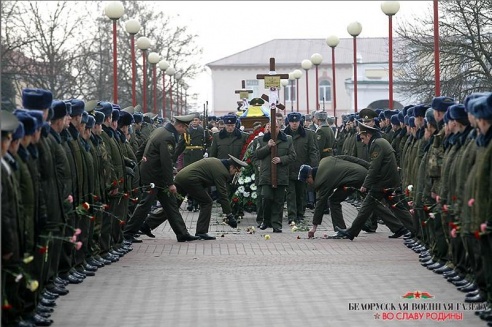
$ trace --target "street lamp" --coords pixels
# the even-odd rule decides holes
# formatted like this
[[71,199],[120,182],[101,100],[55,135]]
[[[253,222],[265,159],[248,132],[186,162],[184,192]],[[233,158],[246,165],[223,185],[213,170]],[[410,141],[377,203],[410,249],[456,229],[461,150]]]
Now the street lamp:
[[160,60],[158,64],[160,69],[161,69],[162,74],[163,88],[163,104],[162,108],[163,112],[162,114],[163,118],[166,118],[166,93],[165,80],[166,70],[169,66],[169,64],[167,61],[163,60]]
[[132,74],[132,106],[135,107],[137,103],[136,102],[136,69],[135,46],[135,34],[138,33],[141,27],[139,21],[135,19],[130,19],[125,23],[125,27],[126,31],[130,34],[131,46],[131,52]]
[[146,113],[147,111],[147,77],[146,56],[146,50],[150,47],[151,43],[149,39],[146,37],[142,36],[137,39],[136,43],[138,48],[142,51],[143,63],[143,112]]
[[157,99],[156,70],[157,63],[161,60],[159,59],[161,59],[159,54],[155,52],[151,52],[148,57],[149,63],[150,63],[152,67],[153,79],[153,110],[157,115],[157,102],[156,104]]
[[353,47],[354,69],[354,112],[357,113],[358,106],[357,97],[357,61],[356,52],[357,54],[356,47],[356,37],[360,34],[362,30],[362,25],[358,22],[356,21],[351,23],[347,26],[347,30],[350,35],[353,36]]
[[433,0],[433,14],[434,20],[433,18],[434,32],[434,55],[435,77],[435,96],[437,97],[441,95],[440,92],[440,66],[439,43],[439,23],[438,4],[438,0]]
[[181,71],[177,71],[174,76],[175,76],[176,86],[176,113],[180,116],[182,112],[181,107],[179,89],[182,76],[182,75]]
[[316,92],[316,110],[319,110],[319,88],[318,71],[318,67],[321,63],[323,59],[322,55],[318,53],[314,53],[311,57],[311,63],[315,65],[315,72]]
[[393,108],[393,55],[392,22],[392,16],[396,14],[399,11],[400,5],[398,1],[386,1],[381,3],[381,8],[384,14],[388,15],[389,21],[389,109],[392,110]]
[[184,99],[184,113],[187,114],[187,91],[189,87],[189,85],[184,82],[184,79],[183,82],[183,89],[185,90]]
[[336,121],[336,85],[335,70],[336,72],[335,65],[335,49],[336,47],[339,43],[339,39],[336,35],[332,35],[328,37],[327,36],[326,42],[329,47],[331,47],[332,51],[332,73],[333,93],[333,110],[335,119]]
[[169,77],[170,75],[169,96],[170,94],[170,111],[172,117],[173,115],[172,108],[173,104],[172,89],[172,77],[176,72],[176,71],[173,67],[169,67],[166,69],[166,73]]
[[105,8],[105,15],[113,21],[113,102],[116,104],[118,101],[118,93],[117,88],[118,87],[117,76],[117,21],[123,16],[124,12],[124,8],[123,4],[119,1],[112,1],[107,4]]
[[306,59],[301,62],[301,66],[306,72],[306,96],[307,110],[307,114],[309,114],[309,100],[308,75],[308,71],[312,66],[312,62],[308,59]]
[[283,91],[284,95],[284,104],[286,101],[286,88],[289,83],[289,80],[285,79],[281,79],[281,84],[283,88],[284,92]]
[[294,80],[296,79],[293,72],[290,72],[289,75],[289,85],[290,83],[289,97],[291,104],[291,112],[293,112],[293,92],[294,94],[293,90]]
[[302,76],[302,71],[298,69],[297,69],[293,71],[294,78],[296,79],[296,100],[297,112],[299,112],[299,80]]

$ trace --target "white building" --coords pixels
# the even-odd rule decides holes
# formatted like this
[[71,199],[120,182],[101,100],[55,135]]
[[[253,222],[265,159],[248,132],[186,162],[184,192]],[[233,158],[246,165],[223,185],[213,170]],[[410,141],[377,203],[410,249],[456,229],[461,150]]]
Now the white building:
[[[263,94],[269,94],[269,90],[264,88],[264,81],[256,79],[256,74],[269,74],[269,58],[275,58],[275,73],[287,74],[299,68],[304,73],[299,80],[291,82],[280,90],[279,100],[286,106],[286,112],[298,111],[304,114],[308,112],[307,107],[309,99],[309,113],[316,111],[316,74],[314,65],[307,71],[301,68],[301,62],[305,59],[310,59],[314,53],[320,53],[323,58],[322,63],[318,66],[319,100],[319,109],[325,109],[330,115],[334,117],[333,104],[332,49],[327,46],[325,39],[276,39],[210,63],[206,65],[211,71],[212,85],[212,105],[209,111],[218,117],[228,112],[237,110],[237,101],[241,99],[235,91],[242,88],[241,81],[245,80],[246,88],[254,91],[249,95],[249,99],[259,97]],[[357,107],[358,111],[366,107],[387,109],[389,101],[388,56],[388,38],[357,38]],[[354,96],[353,63],[353,38],[342,38],[335,50],[335,57],[336,117],[340,118],[342,114],[355,112]],[[394,109],[401,108],[409,103],[402,95],[397,93],[394,86]],[[306,75],[307,79],[308,92],[306,92]],[[297,83],[299,98],[297,102]]]

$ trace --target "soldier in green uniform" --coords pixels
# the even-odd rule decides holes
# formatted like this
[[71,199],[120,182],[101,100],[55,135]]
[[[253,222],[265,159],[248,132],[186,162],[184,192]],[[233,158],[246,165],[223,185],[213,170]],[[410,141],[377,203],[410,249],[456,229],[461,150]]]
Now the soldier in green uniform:
[[[187,131],[183,134],[178,143],[176,151],[180,154],[183,150],[183,166],[186,167],[191,164],[204,158],[205,151],[211,143],[211,134],[201,126],[199,117],[195,116]],[[188,211],[198,211],[198,202],[190,196],[187,200],[188,204],[187,207]]]
[[19,125],[19,120],[11,113],[1,109],[0,114],[1,140],[1,163],[2,209],[1,222],[2,274],[3,281],[2,284],[2,299],[3,305],[9,305],[11,310],[3,310],[2,315],[2,325],[20,325],[23,306],[22,300],[19,295],[20,283],[15,282],[16,273],[19,272],[20,263],[23,257],[23,253],[21,253],[21,243],[18,223],[21,207],[19,195],[18,191],[19,187],[13,171],[6,157],[12,138],[12,133],[16,130]]
[[[223,213],[226,215],[226,223],[235,228],[238,226],[233,215],[229,201],[228,184],[231,180],[231,176],[239,173],[240,169],[247,166],[246,163],[230,155],[230,159],[204,158],[191,164],[186,166],[176,174],[175,179],[178,194],[182,196],[190,196],[198,202],[200,206],[200,210],[196,226],[196,234],[194,235],[206,240],[212,240],[216,238],[208,234],[212,210],[213,201],[208,192],[208,187],[214,185],[219,195],[218,202],[221,204]],[[181,201],[177,201],[179,206]]]
[[214,157],[220,159],[228,159],[229,154],[239,159],[242,149],[248,137],[248,133],[245,133],[236,128],[237,117],[233,115],[227,115],[223,117],[225,128],[221,130],[217,133],[213,135],[212,143],[210,147],[209,153],[209,157]]
[[[253,154],[256,160],[260,160],[260,166],[259,185],[261,189],[261,194],[263,198],[263,205],[264,211],[262,224],[259,228],[263,230],[269,227],[273,227],[273,232],[278,233],[282,232],[282,226],[281,215],[285,198],[285,192],[289,182],[289,170],[290,164],[294,162],[296,158],[296,154],[293,143],[292,137],[280,131],[278,126],[276,130],[269,133],[265,133],[259,140],[258,145]],[[272,178],[271,165],[276,165],[277,174],[276,178],[277,184],[276,188],[272,187]],[[273,157],[271,151],[272,146],[277,146],[277,156]],[[277,133],[277,141],[275,142],[271,137],[271,133]]]
[[287,202],[287,208],[289,224],[294,221],[297,223],[304,219],[306,191],[306,183],[301,182],[297,179],[300,166],[304,164],[308,164],[312,166],[317,166],[319,161],[319,153],[317,144],[314,133],[315,132],[309,131],[300,125],[301,117],[301,113],[293,112],[287,115],[288,125],[284,130],[284,133],[292,137],[296,158],[289,166],[289,179],[286,198]]
[[[360,232],[366,220],[371,216],[374,211],[388,224],[388,222],[398,224],[398,219],[403,226],[393,235],[396,237],[415,232],[406,201],[401,201],[403,195],[400,188],[400,179],[399,179],[394,151],[389,143],[381,137],[377,129],[363,124],[359,124],[359,131],[361,140],[367,144],[369,148],[369,153],[371,160],[367,175],[360,189],[362,193],[367,193],[358,214],[351,227],[347,229],[337,228],[337,233],[334,238],[347,238],[353,240]],[[391,212],[378,211],[377,206],[384,198],[390,208]]]
[[199,238],[189,234],[179,210],[177,199],[175,195],[177,191],[173,176],[173,159],[175,150],[179,135],[184,134],[194,115],[174,116],[175,124],[167,123],[165,126],[157,128],[151,135],[146,145],[144,153],[146,160],[140,163],[141,183],[148,188],[144,193],[133,213],[124,228],[125,244],[131,244],[133,237],[140,230],[148,235],[152,235],[151,230],[152,226],[147,225],[144,221],[148,214],[154,201],[157,198],[161,204],[164,212],[161,219],[168,219],[171,226],[177,237],[178,242],[192,241]]

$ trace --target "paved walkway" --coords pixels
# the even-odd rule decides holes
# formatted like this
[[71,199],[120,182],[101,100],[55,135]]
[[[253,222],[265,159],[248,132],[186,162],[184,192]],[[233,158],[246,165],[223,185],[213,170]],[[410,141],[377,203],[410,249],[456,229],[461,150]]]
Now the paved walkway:
[[[465,295],[440,276],[419,265],[418,255],[404,246],[401,239],[387,239],[391,233],[386,226],[380,225],[376,234],[363,233],[353,241],[323,239],[323,233],[332,234],[331,218],[326,215],[322,226],[318,230],[316,239],[307,239],[307,231],[293,232],[285,221],[282,234],[273,234],[270,229],[248,235],[247,227],[255,225],[254,216],[247,214],[236,230],[213,220],[210,230],[218,240],[178,243],[167,222],[155,231],[156,239],[141,236],[145,242],[133,245],[134,250],[112,265],[101,268],[94,277],[89,277],[81,284],[68,286],[70,293],[57,301],[57,306],[52,316],[55,322],[52,326],[103,326],[107,327],[208,326],[398,326],[486,326],[463,301]],[[198,213],[181,211],[190,231],[194,234]],[[432,299],[403,299],[404,294],[417,291],[430,293]],[[349,226],[357,213],[353,206],[344,203],[344,216]],[[444,322],[435,320],[439,317],[448,319]],[[308,222],[313,213],[308,209]],[[271,239],[264,239],[268,233]]]

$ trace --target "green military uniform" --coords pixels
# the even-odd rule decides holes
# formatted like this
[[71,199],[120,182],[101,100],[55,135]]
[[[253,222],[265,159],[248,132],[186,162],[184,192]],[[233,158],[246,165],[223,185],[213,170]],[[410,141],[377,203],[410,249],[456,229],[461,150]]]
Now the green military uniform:
[[209,154],[210,157],[215,157],[221,159],[228,159],[229,154],[237,158],[240,158],[243,147],[248,137],[248,134],[243,132],[236,128],[232,133],[228,133],[224,127],[220,132],[213,134],[212,142],[210,147]]
[[[284,133],[292,137],[296,158],[289,166],[289,180],[287,190],[287,210],[289,223],[293,221],[299,222],[299,221],[304,219],[306,190],[306,184],[298,180],[299,169],[301,165],[306,164],[313,166],[317,166],[319,161],[319,153],[317,143],[315,137],[315,133],[299,126],[297,130],[293,130],[290,125],[284,129]],[[300,121],[301,115],[297,113],[289,113],[288,118],[289,122],[293,122]]]
[[282,223],[280,219],[284,201],[285,194],[285,190],[289,183],[289,170],[290,164],[294,162],[296,158],[296,154],[293,143],[292,137],[282,132],[279,132],[276,143],[277,151],[277,155],[280,159],[280,163],[276,164],[277,174],[277,188],[272,188],[271,169],[272,160],[271,149],[267,142],[271,139],[271,133],[267,133],[258,139],[259,147],[257,147],[253,155],[260,161],[260,168],[259,183],[263,200],[264,215],[263,216],[263,225],[259,228],[273,227],[274,231],[281,231]]

